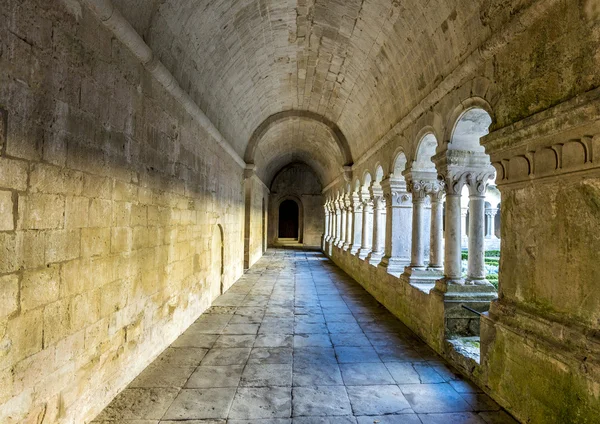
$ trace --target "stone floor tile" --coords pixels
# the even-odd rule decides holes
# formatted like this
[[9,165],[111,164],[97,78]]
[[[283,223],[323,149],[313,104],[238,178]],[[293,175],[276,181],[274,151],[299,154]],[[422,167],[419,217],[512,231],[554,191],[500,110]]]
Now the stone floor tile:
[[399,415],[370,416],[361,416],[357,417],[357,423],[360,424],[422,424],[422,423],[417,414],[401,414]]
[[319,333],[323,333],[327,334],[328,332],[327,326],[324,322],[320,323],[305,323],[299,322],[301,323],[295,323],[294,328],[294,334],[302,334]]
[[374,348],[377,352],[382,361],[387,362],[411,362],[418,361],[422,360],[421,356],[412,348],[399,345],[396,346],[386,345],[384,346],[374,346]]
[[337,313],[332,313],[324,312],[324,317],[326,322],[329,323],[339,322],[342,323],[355,323],[357,322],[354,316],[350,313],[343,314]]
[[221,334],[213,346],[213,348],[252,348],[256,339],[256,335],[250,334],[239,335]]
[[427,363],[416,363],[412,366],[419,375],[420,382],[424,384],[437,383],[441,383],[445,382],[445,378],[444,378],[436,372],[434,368],[430,367]]
[[[173,421],[169,420],[167,421],[163,420],[158,424],[227,424],[227,420],[223,419],[209,419],[207,420],[193,420],[177,421]],[[136,424],[138,423],[134,423],[132,424]]]
[[446,382],[441,384],[424,384],[400,385],[399,387],[415,412],[419,413],[438,413],[461,412],[469,412],[473,408]]
[[328,333],[314,333],[312,334],[298,334],[294,335],[294,347],[332,347],[332,343]]
[[357,323],[353,322],[327,322],[327,326],[330,333],[354,333],[363,334],[361,327]]
[[236,394],[229,413],[229,419],[246,419],[244,420],[257,419],[288,418],[291,416],[291,389],[282,387],[271,387],[267,388],[239,388]]
[[447,382],[459,393],[484,393],[481,389],[469,381],[465,379],[457,379]]
[[384,364],[397,384],[419,384],[422,382],[419,374],[415,369],[412,363],[406,362],[389,362]]
[[152,420],[161,419],[179,392],[178,388],[127,388],[122,392],[96,417],[95,421],[112,420]]
[[293,420],[293,424],[356,424],[356,418],[352,416],[340,416],[320,417],[312,416],[310,417],[295,417]]
[[180,420],[203,419],[226,418],[234,396],[236,392],[236,388],[212,388],[208,389],[182,389],[163,417],[164,420]]
[[374,385],[396,384],[394,380],[383,363],[350,363],[346,364],[340,364],[340,368],[345,386]]
[[292,334],[294,330],[294,326],[293,321],[289,322],[271,322],[263,320],[258,332],[260,334]]
[[[278,418],[276,419],[270,419],[236,420],[227,420],[227,424],[292,424],[292,418]],[[177,423],[180,424],[189,424],[187,423]],[[202,424],[204,423],[199,423]]]
[[294,348],[293,350],[294,364],[318,364],[322,363],[327,364],[337,364],[336,352],[333,348],[315,347],[304,347],[302,348]]
[[470,412],[463,412],[461,413],[455,413],[433,414],[419,414],[420,419],[423,424],[485,424],[485,422],[482,418],[475,414]]
[[253,348],[247,363],[252,364],[292,364],[292,348]]
[[339,363],[354,363],[381,362],[380,358],[376,351],[372,347],[368,346],[352,347],[340,346],[335,347],[335,352]]
[[156,387],[154,388],[167,387],[180,388],[184,386],[194,371],[196,367],[175,367],[160,365],[157,366],[151,365],[142,372],[128,387],[132,388],[136,387],[141,388],[147,388]]
[[238,387],[244,366],[242,365],[212,366],[206,366],[202,365],[196,369],[190,377],[185,386],[187,388],[217,388]]
[[212,348],[207,354],[201,363],[207,366],[244,365],[247,361],[251,351],[251,348],[222,348],[218,349]]
[[334,346],[351,346],[349,347],[371,346],[371,343],[364,333],[336,333],[334,334],[330,334],[330,338]]
[[210,350],[219,336],[216,334],[206,334],[195,331],[190,331],[189,329],[181,335],[170,347],[187,347],[206,348]]
[[230,323],[223,329],[222,334],[236,334],[241,335],[248,334],[253,335],[257,334],[260,324],[232,324]]
[[199,348],[192,348],[187,347],[183,348],[169,348],[162,353],[152,364],[156,366],[171,367],[195,367],[199,365],[207,353],[209,349]]
[[294,360],[293,373],[293,386],[340,386],[344,384],[339,367],[337,363],[312,363],[308,364]]
[[382,415],[393,414],[414,413],[398,386],[394,385],[374,385],[370,386],[346,386],[354,414],[358,416],[363,415]]
[[243,372],[240,384],[241,387],[261,387],[284,386],[292,386],[292,364],[247,364]]
[[293,347],[293,335],[289,334],[259,334],[256,339],[254,346],[255,348],[264,347],[286,347],[290,348]]
[[351,415],[352,411],[346,390],[344,386],[319,386],[315,387],[293,387],[293,413],[294,417],[305,416],[323,416],[346,415]]

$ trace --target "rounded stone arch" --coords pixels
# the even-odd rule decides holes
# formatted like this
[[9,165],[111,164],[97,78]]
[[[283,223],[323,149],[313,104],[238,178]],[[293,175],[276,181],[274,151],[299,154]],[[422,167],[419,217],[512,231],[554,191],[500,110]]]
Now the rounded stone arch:
[[371,174],[367,169],[366,171],[364,171],[362,178],[362,182],[361,186],[364,191],[365,187],[368,188],[372,181],[373,180]]
[[432,159],[434,157],[439,146],[438,139],[433,131],[432,127],[426,127],[419,132],[415,147],[413,159],[411,163],[411,169],[417,171],[436,172],[436,169]]
[[275,210],[274,219],[275,217],[274,227],[276,230],[276,235],[275,239],[278,243],[279,239],[279,228],[280,220],[279,213],[282,203],[288,200],[295,202],[298,207],[298,243],[303,243],[304,235],[304,224],[303,226],[304,218],[304,206],[302,201],[300,197],[293,194],[285,194],[287,195],[282,195],[277,198],[274,203],[274,212]]
[[354,193],[359,192],[361,188],[361,182],[359,178],[355,178],[353,183],[352,185],[352,189]]
[[224,292],[224,271],[225,267],[224,248],[224,232],[222,224],[218,223],[213,226],[211,237],[211,265],[209,277],[209,295],[211,302],[213,301]]
[[325,126],[342,153],[344,166],[351,166],[353,163],[352,155],[348,141],[343,133],[336,123],[317,113],[306,110],[287,110],[272,115],[265,119],[253,132],[248,143],[244,157],[245,163],[254,163],[254,158],[256,150],[261,139],[268,131],[271,127],[283,121],[295,118],[299,118],[314,121],[321,123]]
[[495,115],[491,106],[484,98],[478,97],[470,97],[460,102],[460,104],[451,111],[446,120],[446,124],[443,141],[440,145],[440,150],[444,150],[448,149],[456,130],[456,126],[468,111],[475,109],[480,109],[486,112],[490,119],[490,124],[487,131],[495,123]]
[[401,147],[395,150],[395,152],[393,156],[393,160],[392,165],[390,168],[391,170],[390,175],[396,179],[405,180],[405,178],[403,174],[406,169],[408,164],[408,160],[403,148]]
[[375,163],[375,168],[373,182],[375,183],[379,183],[383,180],[385,176],[385,172],[383,166],[380,162]]

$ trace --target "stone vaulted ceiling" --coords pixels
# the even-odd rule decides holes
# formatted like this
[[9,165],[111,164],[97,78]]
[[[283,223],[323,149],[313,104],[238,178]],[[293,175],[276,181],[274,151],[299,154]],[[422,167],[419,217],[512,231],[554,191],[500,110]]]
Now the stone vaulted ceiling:
[[[114,3],[239,154],[243,156],[253,133],[268,117],[283,111],[294,110],[311,111],[335,123],[347,139],[353,160],[357,159],[420,101],[435,85],[488,37],[493,29],[486,20],[489,10],[502,2],[498,0],[157,0],[114,0]],[[318,130],[297,120],[288,120],[266,134],[268,145],[281,148],[261,148],[262,161],[275,160],[278,165],[288,157],[309,162],[328,181],[332,176],[316,167],[325,169],[335,163],[334,178],[345,161],[326,139],[321,140]],[[325,158],[325,154],[337,154],[335,158]]]

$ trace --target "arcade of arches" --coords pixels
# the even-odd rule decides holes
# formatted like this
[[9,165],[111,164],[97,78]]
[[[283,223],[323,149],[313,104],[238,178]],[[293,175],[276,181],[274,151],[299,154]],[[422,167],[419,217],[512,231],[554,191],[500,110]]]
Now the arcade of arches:
[[596,0],[227,0],[3,0],[0,4],[0,423],[54,424],[259,423],[505,423],[600,423],[600,88],[600,2]]

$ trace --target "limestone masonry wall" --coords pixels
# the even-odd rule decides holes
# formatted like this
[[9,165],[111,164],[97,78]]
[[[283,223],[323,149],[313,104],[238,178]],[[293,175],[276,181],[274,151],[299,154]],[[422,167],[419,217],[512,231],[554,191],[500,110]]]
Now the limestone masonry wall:
[[227,289],[243,272],[243,171],[163,89],[85,8],[75,1],[0,1],[0,222],[0,422],[5,424],[21,422],[84,423],[102,409],[113,397],[202,313],[221,290],[219,276],[211,273],[211,245],[217,224],[223,228],[224,262],[223,288]]

